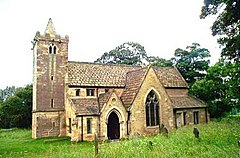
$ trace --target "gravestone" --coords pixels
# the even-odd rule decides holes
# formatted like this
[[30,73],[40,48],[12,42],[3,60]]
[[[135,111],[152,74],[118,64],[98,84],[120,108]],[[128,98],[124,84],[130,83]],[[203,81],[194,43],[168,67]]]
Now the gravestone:
[[195,136],[195,138],[199,138],[199,134],[200,134],[198,129],[196,128],[198,127],[194,127],[193,133]]

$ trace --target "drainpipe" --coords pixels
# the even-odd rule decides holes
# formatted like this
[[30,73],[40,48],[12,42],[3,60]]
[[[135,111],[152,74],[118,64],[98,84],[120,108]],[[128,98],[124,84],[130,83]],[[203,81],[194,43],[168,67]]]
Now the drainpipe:
[[101,134],[100,131],[101,131],[100,118],[100,109],[101,111],[100,107],[99,96],[99,88],[97,88],[96,93],[98,105],[98,114],[99,114],[98,118],[98,122],[97,129],[98,127],[97,132],[98,132],[97,134],[98,138]]
[[127,119],[127,135],[129,135],[129,127],[130,115],[131,114],[130,111],[127,111],[128,114]]
[[81,116],[81,142],[83,142],[83,116]]

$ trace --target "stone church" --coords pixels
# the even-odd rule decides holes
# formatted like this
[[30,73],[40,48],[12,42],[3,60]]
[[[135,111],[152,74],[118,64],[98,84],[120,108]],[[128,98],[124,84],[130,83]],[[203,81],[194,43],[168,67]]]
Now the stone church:
[[175,67],[163,67],[165,68],[154,67],[150,65],[145,67],[124,65],[102,64],[68,61],[68,46],[69,36],[62,37],[56,33],[52,20],[49,20],[44,34],[36,33],[33,43],[33,98],[32,121],[32,137],[36,138],[52,136],[70,136],[72,141],[90,141],[94,139],[95,132],[101,140],[112,139],[120,139],[135,135],[149,135],[159,133],[159,128],[161,124],[169,130],[179,128],[186,125],[191,125],[208,122],[209,118],[207,109],[207,105],[200,100],[188,94],[189,87],[179,72]]

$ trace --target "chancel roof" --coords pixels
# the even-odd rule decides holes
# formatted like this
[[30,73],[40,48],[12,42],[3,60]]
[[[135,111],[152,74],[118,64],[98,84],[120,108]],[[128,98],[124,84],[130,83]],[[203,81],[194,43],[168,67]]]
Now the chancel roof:
[[173,108],[177,109],[182,108],[192,108],[207,107],[206,103],[199,99],[193,96],[189,95],[173,95],[175,96],[170,96],[171,100],[173,104]]

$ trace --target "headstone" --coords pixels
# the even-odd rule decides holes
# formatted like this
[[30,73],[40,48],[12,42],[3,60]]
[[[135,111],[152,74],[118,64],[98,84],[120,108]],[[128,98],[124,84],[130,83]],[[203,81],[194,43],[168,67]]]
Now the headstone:
[[149,147],[151,151],[153,148],[153,142],[151,141],[149,141]]
[[165,126],[164,128],[163,126],[162,133],[164,136],[168,137],[168,130]]
[[195,138],[199,138],[199,129],[198,131],[197,127],[194,127],[193,133],[195,136]]
[[164,127],[165,126],[161,123],[160,125],[159,123],[159,133],[162,133],[162,131]]

